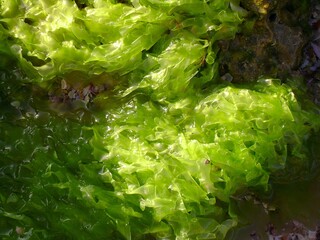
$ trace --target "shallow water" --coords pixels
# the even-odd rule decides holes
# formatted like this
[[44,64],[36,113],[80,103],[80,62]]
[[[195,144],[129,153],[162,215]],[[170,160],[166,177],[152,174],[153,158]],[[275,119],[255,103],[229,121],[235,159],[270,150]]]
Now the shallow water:
[[248,239],[256,239],[249,236],[254,233],[255,233],[261,237],[260,239],[269,239],[267,233],[269,227],[272,223],[276,235],[280,235],[297,232],[297,225],[302,226],[303,230],[316,231],[316,230],[320,223],[320,175],[309,181],[299,182],[290,184],[276,185],[278,184],[273,185],[273,192],[270,199],[259,199],[241,200],[236,203],[243,226],[231,232],[228,238],[233,240]]

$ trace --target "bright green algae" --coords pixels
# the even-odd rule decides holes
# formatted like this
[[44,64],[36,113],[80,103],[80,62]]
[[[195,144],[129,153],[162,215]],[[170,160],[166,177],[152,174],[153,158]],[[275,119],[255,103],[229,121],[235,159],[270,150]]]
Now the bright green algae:
[[[80,10],[72,1],[3,0],[1,4],[0,54],[11,61],[1,61],[1,105],[3,109],[0,122],[1,152],[0,235],[6,239],[18,238],[17,232],[24,228],[25,233],[19,237],[28,239],[223,239],[227,232],[237,224],[237,216],[229,207],[229,197],[244,189],[268,191],[272,181],[295,181],[308,176],[317,166],[317,159],[313,159],[310,143],[319,127],[318,116],[310,109],[302,109],[290,87],[268,79],[255,85],[241,86],[213,86],[213,80],[217,77],[216,40],[233,37],[245,15],[236,1],[134,1],[121,5],[113,1],[79,1],[88,6]],[[92,112],[87,108],[69,114],[52,111],[33,87],[37,85],[48,86],[57,78],[77,70],[90,75],[104,72],[119,75],[112,97],[103,93],[93,102],[101,108],[101,112]],[[5,69],[16,61],[23,72],[13,68],[9,74]]]
[[229,86],[220,88],[205,96],[192,96],[164,106],[140,97],[133,98],[126,106],[108,113],[108,126],[95,126],[95,137],[92,144],[95,149],[95,155],[105,166],[102,173],[107,183],[111,183],[119,194],[139,196],[137,203],[142,211],[151,211],[155,221],[164,221],[172,228],[177,239],[223,239],[225,232],[236,223],[236,217],[221,206],[220,201],[229,202],[229,197],[245,188],[268,191],[270,177],[283,175],[282,170],[289,166],[299,170],[293,175],[285,175],[287,181],[295,180],[298,176],[302,179],[311,172],[314,163],[308,161],[310,157],[307,142],[313,130],[317,130],[319,125],[318,116],[301,109],[289,87],[271,83],[258,83],[249,90]]
[[[134,1],[130,4],[115,4],[115,1],[105,0],[96,0],[83,9],[78,9],[75,3],[70,1],[3,0],[1,6],[1,21],[6,27],[7,32],[14,40],[10,42],[12,51],[19,59],[21,66],[33,81],[47,81],[60,74],[72,71],[78,70],[94,74],[117,71],[119,73],[124,74],[138,68],[143,69],[142,65],[148,51],[164,37],[169,37],[186,30],[192,34],[195,41],[210,41],[233,36],[237,29],[237,25],[242,22],[238,12],[232,11],[229,7],[229,1],[222,0],[205,2],[197,0],[191,1]],[[182,57],[188,53],[186,51]]]

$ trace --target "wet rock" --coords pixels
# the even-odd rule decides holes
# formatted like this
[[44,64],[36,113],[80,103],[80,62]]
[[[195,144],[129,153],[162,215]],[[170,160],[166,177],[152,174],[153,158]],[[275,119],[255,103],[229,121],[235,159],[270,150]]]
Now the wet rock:
[[320,105],[320,4],[315,0],[311,1],[312,7],[310,12],[308,21],[309,25],[312,30],[310,38],[304,49],[301,63],[300,67],[300,71],[304,77],[307,84],[308,90],[310,94],[312,99],[316,104]]
[[276,5],[276,1],[274,0],[242,0],[241,3],[242,6],[247,10],[256,14],[266,14]]
[[303,13],[288,1],[282,1],[281,4],[276,4],[276,1],[266,0],[249,0],[243,2],[243,6],[248,10],[260,15],[254,25],[252,32],[239,34],[233,40],[220,42],[220,74],[222,77],[228,74],[228,78],[237,83],[248,82],[253,82],[262,77],[268,77],[284,79],[294,74],[298,68],[301,57],[302,49],[306,41],[303,33],[303,29],[296,23],[303,17]]

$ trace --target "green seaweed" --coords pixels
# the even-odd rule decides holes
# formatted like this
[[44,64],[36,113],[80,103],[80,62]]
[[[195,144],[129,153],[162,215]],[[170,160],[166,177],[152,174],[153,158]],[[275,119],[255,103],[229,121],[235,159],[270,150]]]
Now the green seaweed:
[[[127,1],[96,0],[68,1],[2,0],[0,6],[0,105],[2,110],[0,116],[0,235],[3,239],[222,239],[238,222],[237,214],[230,206],[230,198],[245,189],[268,192],[274,182],[291,182],[310,177],[319,166],[316,146],[319,118],[312,104],[301,105],[296,97],[297,87],[281,84],[276,80],[265,79],[254,85],[216,85],[218,63],[216,57],[219,52],[216,41],[234,37],[247,14],[239,5],[239,1],[216,0],[212,1],[188,0],[159,1],[155,0]],[[65,76],[78,76],[74,72],[85,74],[95,85],[96,76],[102,73],[118,76],[111,91],[99,94],[89,105],[63,112],[49,100],[46,91]]]

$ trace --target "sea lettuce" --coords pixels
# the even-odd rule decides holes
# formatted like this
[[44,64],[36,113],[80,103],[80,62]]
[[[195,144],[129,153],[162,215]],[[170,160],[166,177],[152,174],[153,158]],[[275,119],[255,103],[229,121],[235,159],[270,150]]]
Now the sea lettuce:
[[69,0],[58,1],[12,0],[2,0],[0,7],[0,22],[6,28],[8,35],[7,42],[11,51],[19,60],[21,66],[32,82],[45,82],[73,71],[81,71],[91,75],[106,72],[116,72],[120,74],[125,74],[134,70],[143,71],[146,53],[162,55],[162,52],[154,53],[152,47],[164,38],[174,38],[181,31],[187,31],[192,33],[194,39],[189,38],[192,43],[201,39],[210,43],[204,46],[210,53],[211,44],[218,39],[233,37],[242,21],[243,13],[232,10],[229,6],[229,1],[222,0],[205,2],[199,0],[187,1],[133,1],[125,4],[114,1],[100,0],[76,2]]
[[[231,228],[237,225],[237,217],[230,207],[230,198],[245,190],[267,192],[273,182],[292,182],[310,176],[319,165],[317,150],[319,118],[313,109],[300,104],[293,89],[274,80],[265,80],[255,85],[215,85],[214,79],[218,77],[217,40],[234,38],[247,12],[241,8],[238,0],[172,0],[168,1],[152,0],[117,1],[113,0],[2,0],[0,6],[0,105],[3,110],[0,117],[0,185],[0,236],[5,239],[19,238],[32,239],[223,239]],[[93,86],[101,73],[115,77],[114,89],[99,94],[91,103],[79,109],[61,112],[55,103],[49,102],[48,93],[37,85],[51,87],[54,82],[63,79],[74,82],[81,81],[80,74],[87,74]]]
[[[320,122],[317,115],[301,109],[291,89],[287,86],[269,80],[246,89],[229,86],[216,89],[210,94],[197,96],[195,94],[166,105],[138,95],[120,109],[116,109],[107,113],[106,126],[94,126],[95,135],[92,141],[95,158],[102,162],[104,167],[101,173],[105,178],[106,183],[112,184],[119,195],[139,196],[136,203],[142,212],[151,212],[154,221],[166,223],[174,231],[166,233],[179,239],[223,239],[227,231],[237,223],[232,213],[224,212],[220,202],[228,203],[231,196],[244,189],[268,190],[271,178],[289,166],[299,167],[300,178],[313,169],[309,159],[307,142],[313,132],[318,130]],[[159,238],[164,233],[154,232]],[[290,175],[286,175],[286,179],[290,182]]]
[[[319,158],[311,158],[309,142],[318,138],[319,120],[318,115],[300,106],[291,88],[276,81],[268,80],[255,85],[241,86],[217,86],[213,89],[194,93],[169,102],[156,102],[153,97],[142,92],[133,92],[129,100],[96,114],[97,118],[87,123],[82,117],[75,121],[41,108],[35,97],[30,98],[30,89],[19,88],[19,95],[15,90],[0,104],[4,111],[0,123],[0,145],[1,153],[0,178],[1,182],[0,233],[3,240],[18,237],[26,239],[38,239],[75,238],[80,239],[97,238],[126,239],[224,239],[229,230],[237,225],[237,216],[230,206],[230,199],[245,190],[264,192],[268,191],[272,182],[285,180],[290,182],[310,176],[319,162]],[[24,103],[21,95],[30,100]]]
[[160,54],[148,54],[148,56],[144,62],[144,67],[143,71],[135,71],[128,76],[129,82],[130,84],[121,95],[124,97],[135,92],[142,92],[146,93],[157,101],[162,102],[173,101],[188,93],[193,90],[192,85],[196,84],[200,85],[201,82],[205,82],[212,79],[213,73],[207,75],[204,79],[195,78],[199,71],[201,61],[205,61],[206,49],[209,43],[200,39],[196,39],[193,35],[186,31],[182,31],[171,38],[163,38],[160,46],[154,46],[162,48]]

